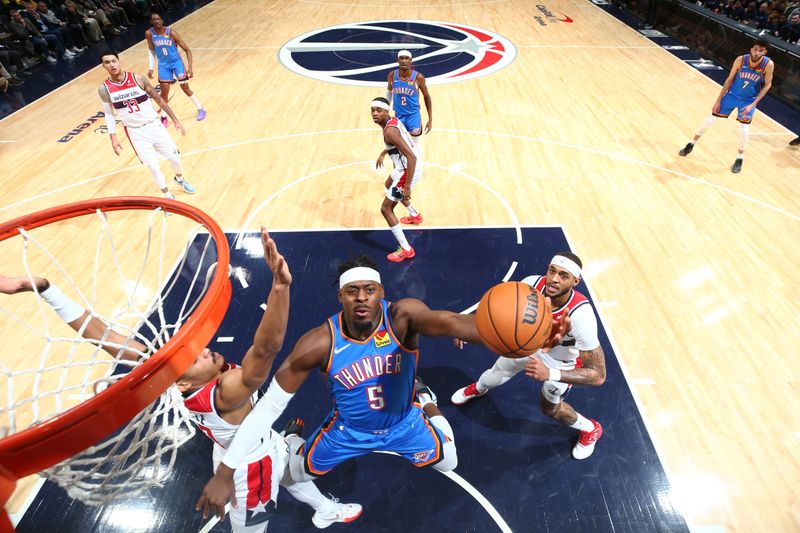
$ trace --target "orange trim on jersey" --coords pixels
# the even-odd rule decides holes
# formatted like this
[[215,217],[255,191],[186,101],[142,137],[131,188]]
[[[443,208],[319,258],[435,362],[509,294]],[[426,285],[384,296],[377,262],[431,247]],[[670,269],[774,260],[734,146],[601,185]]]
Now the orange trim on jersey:
[[331,366],[334,354],[334,347],[335,329],[332,322],[330,317],[327,322],[331,339],[329,351],[327,364],[325,366],[324,373],[328,374]]
[[[438,434],[429,419],[421,409],[421,415],[426,426],[431,433],[436,443],[436,452],[434,457],[423,463],[413,463],[415,467],[424,467],[442,460],[442,443]],[[419,404],[417,404],[421,408]]]
[[364,341],[360,341],[352,338],[345,334],[343,327],[343,319],[342,321],[343,312],[339,312],[337,315],[338,324],[339,326],[339,331],[342,337],[346,340],[360,345],[364,345],[371,341],[374,336],[380,329],[383,324],[383,309],[381,305],[381,319],[379,323],[370,335]]
[[311,464],[311,459],[314,450],[323,435],[327,433],[333,425],[339,415],[338,411],[334,411],[333,415],[324,427],[321,428],[317,436],[311,444],[305,456],[305,465],[306,471],[314,475],[319,476],[323,475],[330,471],[331,469],[320,471],[314,469]]

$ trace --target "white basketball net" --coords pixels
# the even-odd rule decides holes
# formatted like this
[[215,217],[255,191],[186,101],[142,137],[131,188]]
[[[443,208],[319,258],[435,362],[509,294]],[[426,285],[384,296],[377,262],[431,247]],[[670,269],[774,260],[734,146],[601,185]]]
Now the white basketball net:
[[[113,359],[102,346],[121,347],[105,339],[91,341],[81,337],[87,322],[77,334],[34,292],[12,295],[0,294],[0,328],[13,345],[19,338],[24,354],[17,355],[18,346],[5,346],[15,354],[0,356],[0,438],[47,420],[92,397],[126,374],[119,372],[121,366],[138,367],[174,335],[205,295],[216,260],[216,244],[198,223],[181,216],[168,216],[160,209],[151,210],[103,212],[50,224],[5,241],[0,253],[0,275],[23,275],[11,268],[21,268],[32,283],[34,277],[44,277],[87,310],[121,334],[148,347],[145,352],[126,349],[139,357],[136,361]],[[133,497],[162,484],[170,475],[178,448],[196,433],[177,387],[173,386],[112,436],[73,457],[44,471],[44,475],[64,488],[70,496],[97,506],[121,496]],[[66,231],[79,236],[74,246],[65,245]],[[87,228],[93,226],[96,235],[94,249]],[[16,254],[8,251],[9,246],[17,248]],[[14,265],[14,254],[22,265]]]

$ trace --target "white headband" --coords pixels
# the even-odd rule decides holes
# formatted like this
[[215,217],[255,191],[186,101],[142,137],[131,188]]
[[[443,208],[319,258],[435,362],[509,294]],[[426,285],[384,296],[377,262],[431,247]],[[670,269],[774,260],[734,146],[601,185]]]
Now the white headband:
[[388,111],[390,109],[388,104],[380,100],[374,99],[371,103],[371,107],[376,107],[384,109]]
[[413,59],[411,54],[410,51],[406,50],[402,50],[398,52],[398,58],[403,57],[408,57],[409,59]]
[[560,255],[555,255],[551,261],[550,264],[558,266],[566,270],[575,277],[581,277],[581,267],[576,263],[572,260],[564,256]]
[[365,267],[354,267],[341,274],[339,281],[339,285],[340,289],[350,283],[357,281],[373,281],[380,284],[381,281],[379,272],[371,268]]

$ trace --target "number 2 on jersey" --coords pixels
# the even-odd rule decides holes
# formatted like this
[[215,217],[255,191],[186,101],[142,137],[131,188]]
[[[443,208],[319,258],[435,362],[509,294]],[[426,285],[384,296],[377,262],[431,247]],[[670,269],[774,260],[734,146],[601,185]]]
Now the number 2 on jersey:
[[366,389],[368,398],[368,403],[370,408],[374,410],[382,410],[385,406],[385,401],[383,397],[383,388],[381,384],[376,386],[371,386]]

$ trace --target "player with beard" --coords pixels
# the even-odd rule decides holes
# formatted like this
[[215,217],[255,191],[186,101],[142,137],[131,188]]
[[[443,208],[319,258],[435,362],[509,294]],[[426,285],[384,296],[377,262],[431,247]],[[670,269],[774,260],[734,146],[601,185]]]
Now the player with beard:
[[593,452],[596,443],[602,434],[602,428],[599,422],[585,418],[564,400],[573,385],[599,386],[604,383],[606,376],[605,357],[597,335],[597,319],[588,299],[573,288],[580,282],[582,263],[576,255],[569,252],[558,252],[551,261],[546,276],[529,276],[522,280],[551,299],[554,323],[558,323],[569,317],[571,323],[561,342],[548,350],[540,350],[528,357],[516,358],[499,357],[493,367],[485,371],[476,382],[456,391],[451,398],[452,403],[459,406],[486,394],[490,390],[503,384],[523,370],[532,379],[544,382],[541,391],[540,406],[543,413],[561,423],[579,431],[579,438],[571,454],[577,459],[587,459]]

